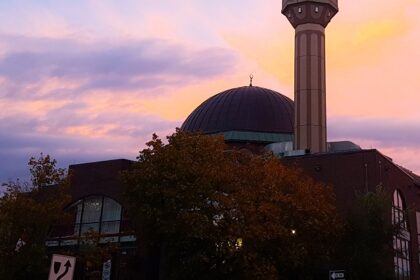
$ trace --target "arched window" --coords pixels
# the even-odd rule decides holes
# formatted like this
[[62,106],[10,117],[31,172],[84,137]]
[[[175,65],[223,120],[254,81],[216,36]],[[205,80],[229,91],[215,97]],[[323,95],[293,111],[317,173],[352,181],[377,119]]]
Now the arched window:
[[393,238],[393,247],[395,252],[394,257],[394,263],[396,279],[399,280],[410,280],[410,274],[410,234],[408,228],[406,213],[406,207],[403,199],[400,192],[396,190],[393,195],[392,222],[394,225],[398,225],[399,231]]
[[[107,197],[89,197],[77,202],[76,205],[72,206],[76,212],[75,228],[74,232],[81,236],[82,236],[89,232],[96,232],[105,235],[114,234],[118,234],[120,230],[120,226],[122,211],[121,205],[115,201]],[[112,239],[108,241],[113,241]]]
[[80,241],[80,239],[90,233],[96,233],[99,243],[118,242],[130,242],[135,241],[131,224],[124,214],[123,208],[119,203],[112,199],[104,196],[91,196],[78,200],[66,209],[67,219],[65,223],[53,226],[47,246],[70,246],[77,245]]

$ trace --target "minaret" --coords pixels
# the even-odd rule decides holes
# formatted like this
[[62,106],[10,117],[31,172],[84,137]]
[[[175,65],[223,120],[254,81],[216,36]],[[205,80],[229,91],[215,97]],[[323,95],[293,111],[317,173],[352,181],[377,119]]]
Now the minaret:
[[338,0],[283,0],[282,12],[288,19],[295,29],[295,91],[294,95],[295,105],[295,126],[294,130],[295,134],[294,147],[298,150],[309,149],[311,153],[327,152],[326,99],[325,42],[325,29],[330,21],[338,11]]

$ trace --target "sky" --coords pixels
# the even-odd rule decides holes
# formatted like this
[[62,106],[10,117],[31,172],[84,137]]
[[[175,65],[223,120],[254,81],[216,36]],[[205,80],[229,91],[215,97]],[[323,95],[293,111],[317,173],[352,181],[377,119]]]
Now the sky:
[[[251,72],[254,77],[254,85],[273,89],[293,99],[293,66],[294,30],[281,13],[281,0],[233,0],[219,1],[197,0],[76,0],[68,1],[46,0],[1,0],[0,6],[0,182],[28,177],[27,164],[29,157],[44,153],[56,158],[60,167],[78,163],[121,158],[134,159],[154,132],[163,137],[172,133],[195,108],[212,95],[230,88],[248,85]],[[368,149],[375,148],[412,171],[420,173],[420,161],[417,156],[420,152],[420,24],[420,0],[339,0],[340,11],[327,28],[327,93],[328,141],[350,140]]]

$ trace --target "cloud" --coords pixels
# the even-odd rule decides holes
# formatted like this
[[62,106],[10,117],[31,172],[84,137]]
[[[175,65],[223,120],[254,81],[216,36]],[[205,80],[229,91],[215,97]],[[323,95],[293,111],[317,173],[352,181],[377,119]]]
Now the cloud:
[[[180,125],[179,122],[166,121],[157,116],[144,114],[132,114],[123,112],[119,115],[109,115],[104,120],[100,118],[89,120],[88,124],[80,117],[67,122],[61,119],[51,123],[43,133],[33,129],[44,125],[41,120],[33,119],[28,116],[17,119],[5,119],[0,122],[0,183],[18,178],[27,180],[29,176],[26,163],[31,156],[36,156],[40,153],[48,154],[57,159],[60,166],[66,168],[70,164],[118,158],[135,159],[138,151],[144,147],[144,143],[150,139],[152,134],[156,132],[163,137],[174,131],[175,127]],[[89,129],[90,134],[86,135],[78,131],[71,133],[66,132],[71,128]]]
[[0,149],[0,182],[18,177],[27,178],[26,163],[29,157],[44,152],[54,157],[65,167],[70,163],[126,157],[134,159],[138,151],[155,131],[163,137],[174,131],[175,127],[180,126],[180,121],[164,119],[157,113],[146,109],[144,102],[149,99],[162,98],[177,90],[222,76],[234,68],[236,61],[234,52],[221,48],[208,48],[198,49],[154,38],[132,41],[121,41],[116,44],[100,41],[87,43],[69,39],[35,38],[22,36],[0,35],[1,46],[0,57]]
[[[235,56],[233,52],[220,48],[214,48],[194,50],[184,46],[157,39],[147,39],[130,42],[122,42],[117,46],[99,42],[92,44],[84,44],[70,40],[39,38],[27,38],[6,36],[5,39],[11,39],[11,45],[15,42],[25,42],[30,45],[38,45],[37,50],[8,50],[0,59],[0,74],[9,84],[9,88],[17,84],[22,85],[35,84],[53,78],[63,79],[69,81],[76,81],[82,84],[74,91],[79,94],[87,90],[98,89],[109,89],[114,91],[131,89],[147,89],[177,84],[186,84],[221,75],[235,66]],[[0,35],[0,40],[4,38]]]
[[420,148],[420,142],[417,140],[420,139],[420,122],[404,122],[400,120],[383,119],[375,118],[336,117],[329,120],[329,130],[331,138],[352,138],[369,140],[373,142],[378,143],[382,146],[391,147],[399,146],[404,147],[416,147]]
[[420,174],[420,162],[412,155],[420,152],[420,122],[396,120],[384,118],[367,118],[345,117],[331,117],[328,123],[329,137],[329,141],[344,140],[348,140],[353,141],[365,148],[375,148],[392,158],[399,164]]

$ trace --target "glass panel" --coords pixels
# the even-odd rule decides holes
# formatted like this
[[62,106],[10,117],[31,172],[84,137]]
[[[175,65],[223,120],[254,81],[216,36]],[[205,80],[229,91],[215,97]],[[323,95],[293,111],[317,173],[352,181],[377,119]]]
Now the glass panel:
[[[397,280],[405,280],[410,278],[410,232],[408,231],[407,216],[406,218],[405,207],[404,202],[401,195],[399,191],[395,191],[393,195],[392,220],[393,224],[400,226],[399,227],[399,233],[393,237],[393,245],[395,253],[394,257],[395,275]],[[420,213],[416,213],[417,225],[418,229],[420,226]]]
[[81,218],[82,206],[82,202],[80,201],[78,205],[76,207],[76,216],[75,223],[80,223]]
[[80,224],[78,223],[79,224],[75,224],[74,227],[73,232],[73,236],[79,236],[80,232],[79,233],[80,228]]
[[85,200],[84,203],[83,215],[82,222],[85,223],[92,223],[99,222],[100,220],[101,209],[102,203],[102,198],[100,197],[96,197],[94,198],[90,198]]
[[99,230],[99,223],[89,223],[87,224],[82,224],[81,231],[81,235],[83,235],[88,232],[98,232]]
[[118,221],[115,221],[111,222],[102,222],[101,227],[101,233],[106,234],[115,234],[119,233],[120,226],[120,222]]
[[108,198],[104,198],[104,203],[103,212],[102,221],[115,221],[120,220],[121,216],[121,205],[116,202],[113,200]]
[[398,191],[395,191],[393,197],[393,204],[394,206],[398,206]]

